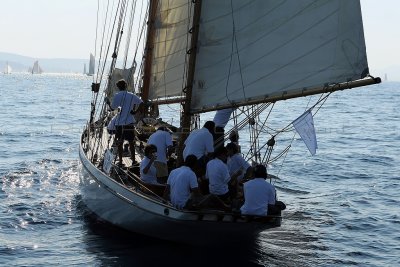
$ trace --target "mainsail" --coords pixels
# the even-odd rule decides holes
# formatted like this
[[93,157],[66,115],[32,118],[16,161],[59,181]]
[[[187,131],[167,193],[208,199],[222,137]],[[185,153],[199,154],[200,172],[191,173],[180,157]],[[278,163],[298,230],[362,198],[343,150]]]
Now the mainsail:
[[296,95],[310,88],[322,88],[327,84],[336,84],[364,78],[368,72],[360,5],[359,1],[311,1],[307,0],[293,1],[220,1],[204,0],[202,4],[199,39],[191,108],[194,113],[223,106],[245,105],[249,102],[266,102],[270,99],[278,100],[282,95]]
[[[188,5],[188,0],[160,1],[154,25],[155,31],[154,49],[151,72],[151,84],[149,90],[149,100],[180,96],[184,87],[192,85],[191,112],[195,113],[252,103],[266,102],[324,92],[327,86],[362,79],[368,74],[368,68],[360,5],[359,1],[316,1],[304,0],[294,1],[214,0],[202,0],[198,39],[197,45],[191,45],[186,33],[191,30],[192,20],[189,15],[193,12],[193,7]],[[194,52],[193,48],[197,51],[193,85],[185,84],[188,53]]]

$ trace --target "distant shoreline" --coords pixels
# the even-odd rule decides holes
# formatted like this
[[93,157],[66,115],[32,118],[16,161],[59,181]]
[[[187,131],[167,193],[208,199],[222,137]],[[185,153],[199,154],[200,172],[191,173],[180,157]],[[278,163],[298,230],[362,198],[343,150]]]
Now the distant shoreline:
[[[2,73],[2,71],[7,62],[12,68],[12,73],[21,72],[28,72],[28,69],[32,67],[35,60],[38,60],[41,68],[42,68],[44,73],[84,73],[84,65],[89,66],[89,62],[90,52],[88,52],[88,59],[77,59],[55,58],[37,58],[10,53],[4,52],[0,52],[0,69]],[[391,66],[386,68],[380,69],[375,69],[370,67],[371,74],[375,77],[381,77],[382,81],[385,81],[385,74],[387,77],[387,81],[400,81],[400,65],[398,66]]]

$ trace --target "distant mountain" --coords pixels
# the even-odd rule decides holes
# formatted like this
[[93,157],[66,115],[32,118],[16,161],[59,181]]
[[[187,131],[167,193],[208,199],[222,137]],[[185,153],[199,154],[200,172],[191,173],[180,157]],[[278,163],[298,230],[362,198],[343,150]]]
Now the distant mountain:
[[34,58],[10,53],[0,52],[0,69],[2,69],[5,65],[7,61],[12,68],[12,72],[27,72],[29,68],[32,68],[35,60],[38,60],[41,68],[43,69],[44,73],[83,73],[84,66],[85,62],[88,66],[89,62],[89,52],[88,55],[88,59],[68,59],[56,58],[52,59],[40,58]]

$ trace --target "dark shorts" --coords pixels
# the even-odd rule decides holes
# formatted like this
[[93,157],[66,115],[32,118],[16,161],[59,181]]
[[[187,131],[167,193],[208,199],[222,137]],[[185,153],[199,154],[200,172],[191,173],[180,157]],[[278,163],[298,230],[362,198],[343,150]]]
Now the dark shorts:
[[206,166],[210,158],[206,156],[202,156],[201,158],[197,160],[197,166],[195,168],[195,172],[197,177],[201,177],[201,176],[205,175],[206,171]]
[[116,127],[116,136],[117,140],[121,140],[134,141],[135,137],[135,128],[133,124],[129,124],[131,125],[117,126]]
[[217,197],[223,201],[225,201],[230,200],[231,196],[231,192],[229,190],[228,192],[222,195],[216,195]]

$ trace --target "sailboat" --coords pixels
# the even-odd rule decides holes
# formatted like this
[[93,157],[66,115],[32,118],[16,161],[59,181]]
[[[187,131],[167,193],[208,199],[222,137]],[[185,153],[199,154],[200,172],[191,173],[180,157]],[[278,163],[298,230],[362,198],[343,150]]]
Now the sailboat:
[[5,74],[11,74],[12,70],[12,69],[8,62],[6,62],[6,65],[3,72]]
[[[89,71],[87,73],[88,76],[92,76],[94,75],[95,67],[95,58],[93,54],[91,52],[90,56],[89,67]],[[86,71],[86,64],[85,66],[85,73]]]
[[43,71],[41,67],[40,68],[39,63],[37,59],[34,63],[33,67],[32,68],[31,70],[30,68],[30,72],[33,74],[41,74]]
[[[261,216],[242,215],[236,212],[216,209],[188,210],[175,208],[155,187],[142,183],[137,170],[120,168],[117,164],[113,144],[113,136],[108,133],[106,127],[115,113],[109,109],[105,99],[111,100],[115,92],[115,82],[122,77],[128,82],[128,90],[137,93],[146,104],[144,123],[137,122],[136,161],[140,162],[143,157],[143,149],[149,136],[158,125],[170,126],[173,131],[176,159],[170,169],[181,166],[183,145],[190,132],[200,127],[201,116],[223,109],[232,108],[234,112],[222,138],[225,143],[232,131],[248,131],[247,147],[242,146],[242,152],[249,162],[266,166],[288,153],[290,146],[280,151],[274,148],[275,142],[279,142],[281,133],[311,125],[314,107],[319,109],[332,92],[380,83],[380,79],[369,75],[362,21],[360,2],[355,0],[312,1],[308,0],[292,1],[240,0],[221,1],[209,0],[196,1],[176,0],[162,1],[152,0],[140,8],[146,9],[147,17],[142,19],[134,11],[137,7],[127,8],[128,1],[122,1],[116,11],[119,18],[113,38],[111,67],[103,80],[100,74],[92,84],[93,99],[91,103],[90,116],[81,136],[79,155],[82,166],[81,184],[83,201],[90,210],[103,220],[130,231],[166,240],[209,245],[218,242],[254,238],[262,231],[281,226],[283,212]],[[320,94],[315,104],[307,107],[307,112],[291,119],[296,126],[286,125],[276,131],[268,127],[269,115],[276,104],[283,100],[287,103],[295,99]],[[181,109],[179,124],[175,128],[165,117],[161,118],[157,108],[175,104]],[[145,30],[138,34],[132,60],[128,65],[129,49],[122,49],[123,34],[127,33],[126,40],[132,40],[132,25]],[[129,157],[124,157],[125,164],[129,166],[131,162]],[[105,51],[101,58],[109,58]],[[140,45],[145,48],[140,54]]]

